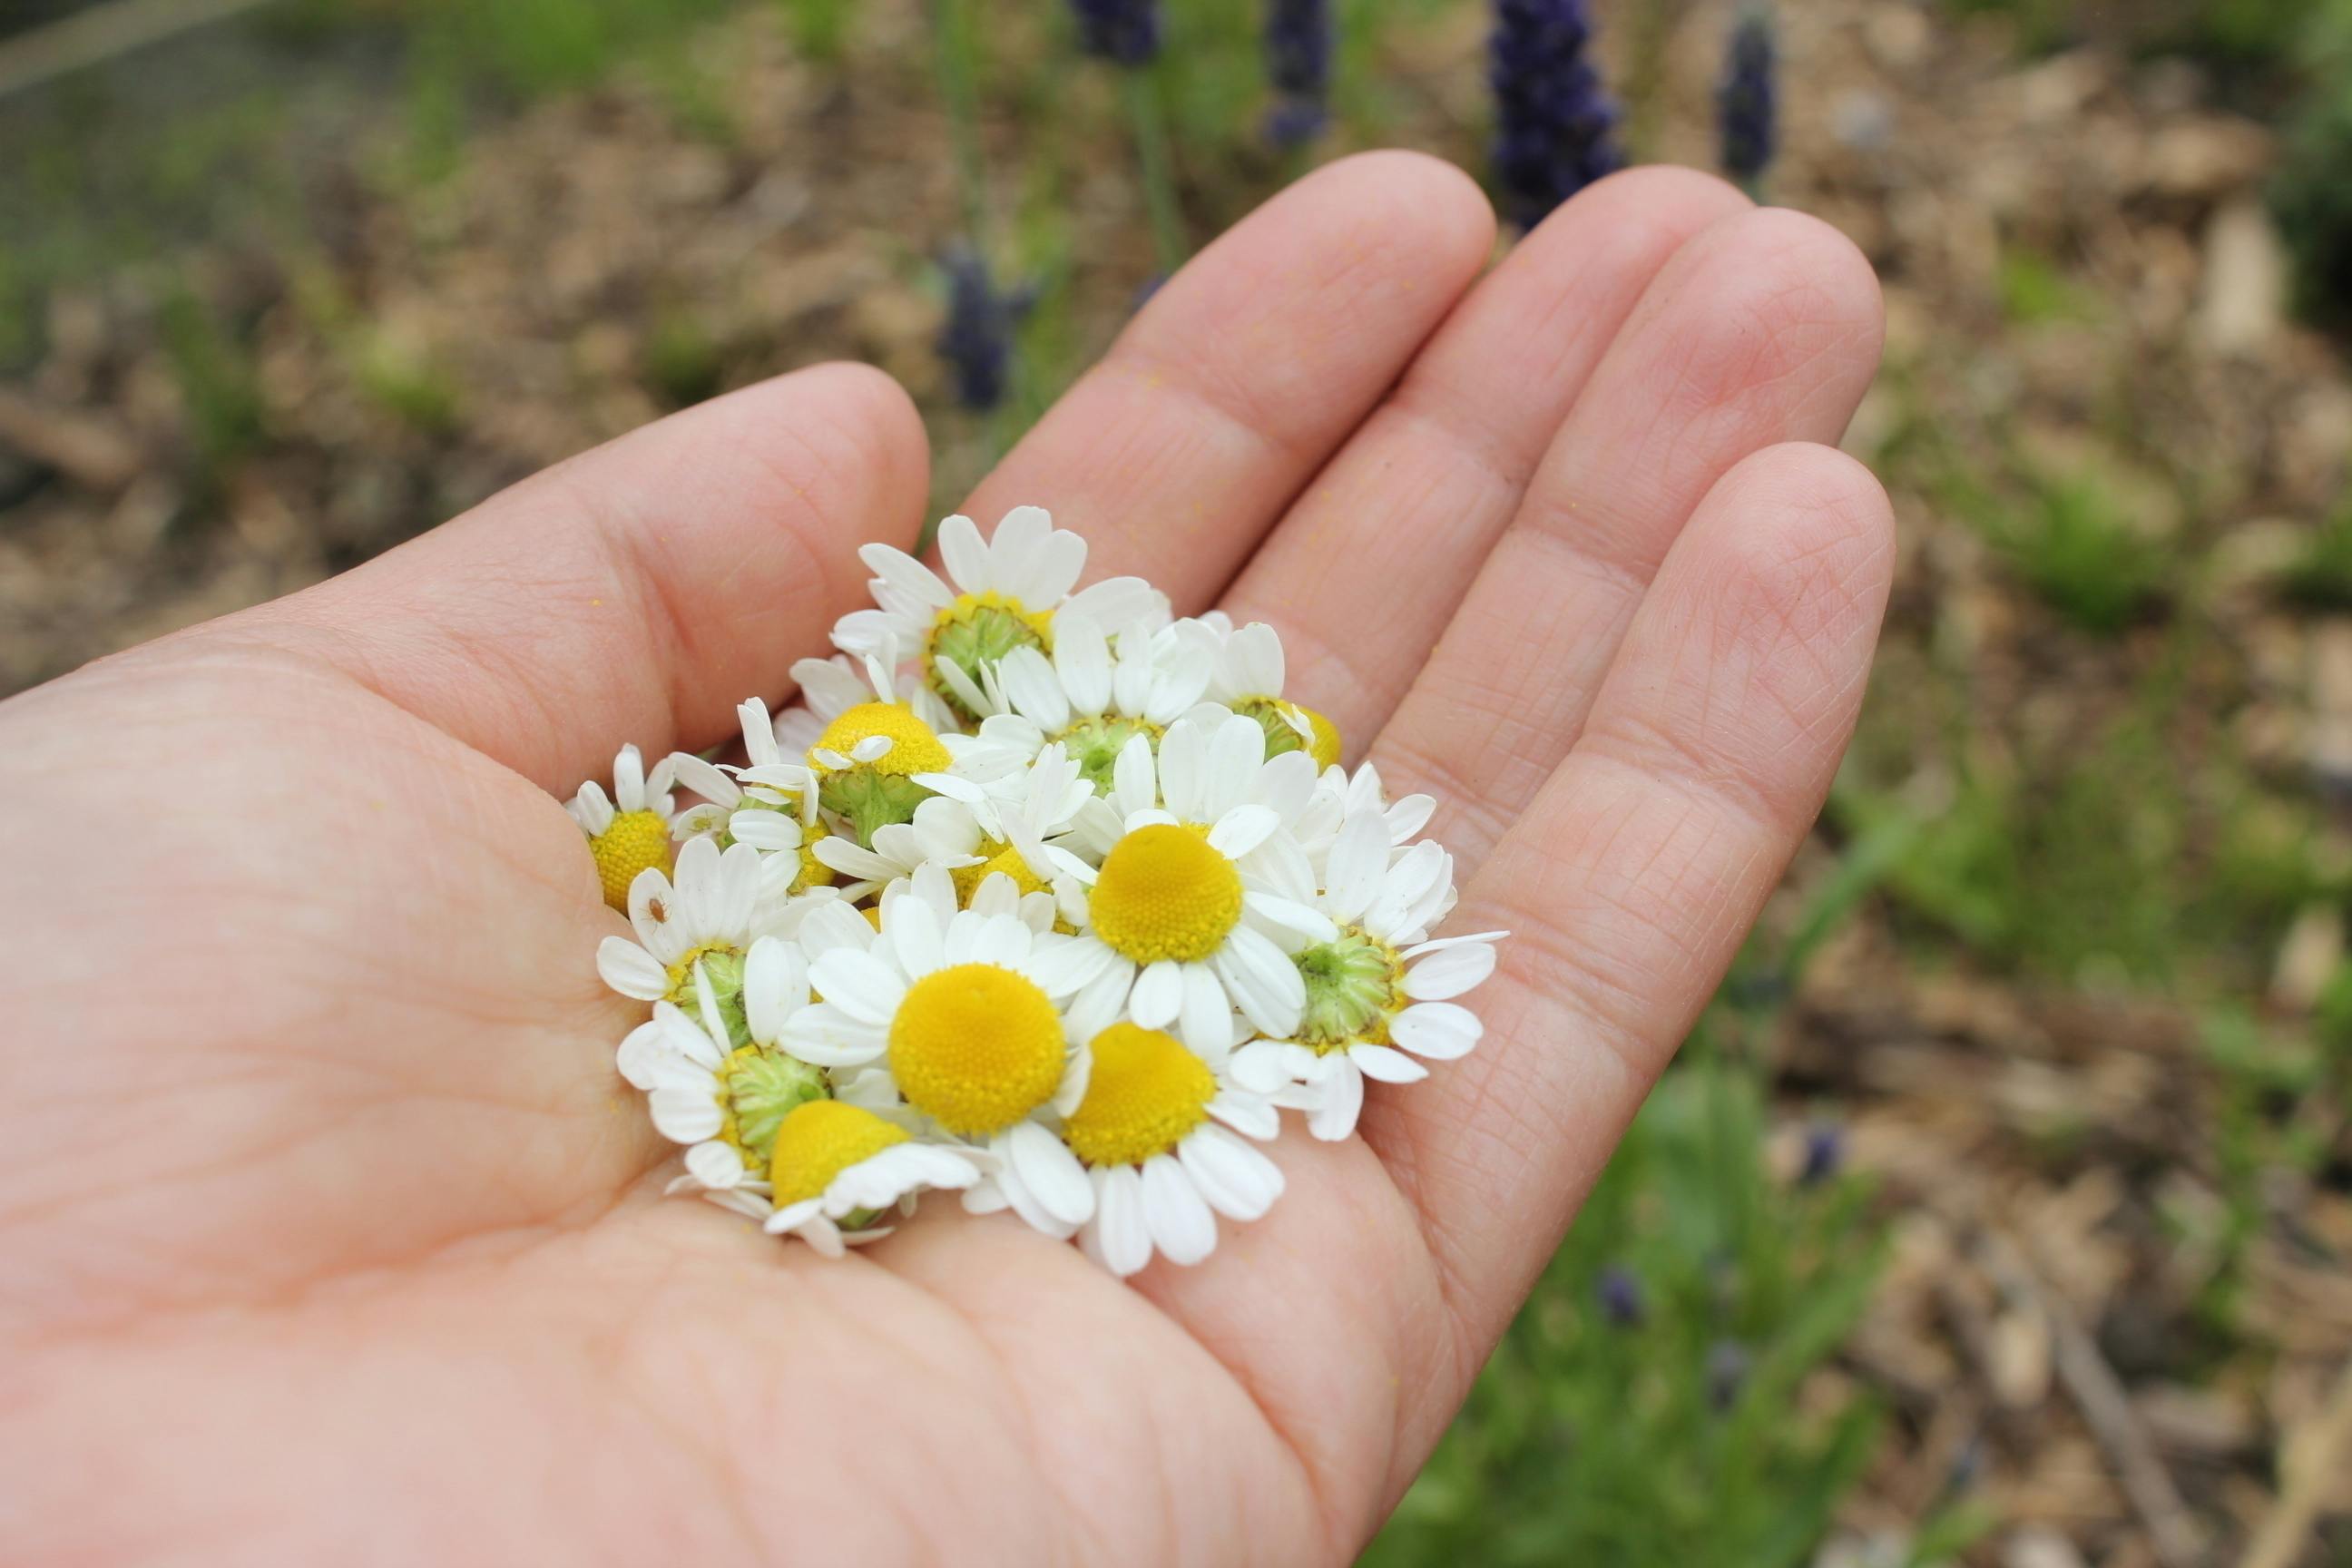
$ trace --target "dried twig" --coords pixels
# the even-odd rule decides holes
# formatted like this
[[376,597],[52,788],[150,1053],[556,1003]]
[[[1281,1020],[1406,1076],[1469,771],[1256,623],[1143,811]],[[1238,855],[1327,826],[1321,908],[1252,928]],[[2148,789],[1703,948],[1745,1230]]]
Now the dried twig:
[[2055,1372],[2115,1469],[2123,1491],[2145,1527],[2156,1556],[2164,1568],[2197,1568],[2205,1561],[2206,1542],[2123,1386],[2086,1328],[2055,1292],[2043,1283],[2020,1246],[2001,1232],[1988,1227],[1981,1237],[1981,1258],[2004,1291],[2035,1307],[2049,1325]]
[[2241,1568],[2289,1568],[2313,1526],[2327,1490],[2352,1459],[2352,1361],[2347,1361],[2325,1410],[2305,1432],[2282,1460],[2286,1482],[2241,1561]]

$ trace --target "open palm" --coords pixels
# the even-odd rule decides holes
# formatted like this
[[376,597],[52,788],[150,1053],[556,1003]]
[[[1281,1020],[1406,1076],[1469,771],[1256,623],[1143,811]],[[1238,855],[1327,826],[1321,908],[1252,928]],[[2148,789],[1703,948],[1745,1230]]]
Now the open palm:
[[1375,1085],[1357,1140],[1282,1140],[1286,1197],[1193,1270],[1156,1265],[1129,1286],[1003,1215],[980,1221],[939,1203],[887,1240],[834,1264],[707,1205],[658,1198],[669,1154],[611,1064],[635,1010],[598,983],[593,951],[614,931],[581,836],[551,795],[604,769],[617,745],[707,747],[860,595],[859,542],[914,535],[928,489],[922,429],[902,394],[870,370],[824,366],[731,395],[560,466],[377,562],[311,591],[115,658],[0,706],[0,1562],[62,1563],[1318,1563],[1348,1560],[1414,1474],[1811,820],[1854,717],[1891,567],[1887,510],[1869,475],[1830,447],[1875,365],[1879,305],[1867,265],[1828,229],[1686,172],[1638,171],[1587,191],[1486,274],[1493,221],[1469,182],[1429,160],[1383,153],[1333,165],[1274,200],[1179,275],[972,499],[979,518],[1035,501],[1091,540],[1094,574],[1140,573],[1177,603],[1276,625],[1290,649],[1291,695],[1331,715],[1395,792],[1429,789],[1465,881],[1455,929],[1511,928],[1479,1052],[1402,1091]]

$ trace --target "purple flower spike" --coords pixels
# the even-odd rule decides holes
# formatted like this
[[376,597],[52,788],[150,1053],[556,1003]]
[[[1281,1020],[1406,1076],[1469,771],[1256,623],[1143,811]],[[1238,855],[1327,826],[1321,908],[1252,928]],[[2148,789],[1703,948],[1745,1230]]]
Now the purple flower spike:
[[1154,0],[1070,0],[1078,26],[1081,45],[1086,53],[1130,68],[1147,65],[1158,55],[1160,38],[1159,8]]
[[1622,161],[1612,137],[1619,113],[1587,57],[1592,31],[1584,0],[1496,0],[1489,51],[1489,77],[1498,110],[1493,166],[1507,216],[1529,228],[1577,191],[1620,167]]
[[1777,113],[1775,71],[1776,46],[1769,12],[1759,6],[1744,11],[1733,32],[1717,96],[1721,164],[1725,171],[1742,184],[1753,186],[1770,163],[1776,151]]
[[1327,121],[1326,102],[1332,44],[1332,21],[1328,0],[1269,0],[1265,34],[1270,79],[1276,100],[1266,119],[1266,134],[1277,146],[1295,147],[1306,144],[1320,133]]

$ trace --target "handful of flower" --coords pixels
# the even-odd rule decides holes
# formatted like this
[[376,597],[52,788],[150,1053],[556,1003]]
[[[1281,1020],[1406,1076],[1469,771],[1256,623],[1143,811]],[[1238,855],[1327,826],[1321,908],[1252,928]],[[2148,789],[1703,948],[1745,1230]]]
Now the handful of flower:
[[[1086,543],[1029,506],[1008,512],[990,542],[959,515],[938,536],[948,580],[887,545],[864,547],[877,607],[845,616],[833,632],[840,655],[793,667],[804,704],[773,719],[757,698],[740,705],[745,762],[734,766],[674,754],[647,773],[634,746],[616,758],[613,795],[587,783],[568,807],[587,835],[607,901],[628,917],[635,938],[607,937],[596,958],[605,983],[652,1009],[618,1048],[619,1071],[646,1095],[656,1128],[688,1150],[673,1191],[695,1192],[830,1254],[878,1237],[928,1189],[954,1190],[975,1214],[1005,1209],[1126,1276],[1159,1255],[1191,1265],[1214,1250],[1219,1220],[1256,1220],[1282,1194],[1281,1169],[1259,1149],[1291,1109],[1320,1140],[1349,1136],[1369,1079],[1407,1084],[1477,1045],[1480,1021],[1454,1000],[1492,973],[1500,931],[1431,939],[1455,900],[1451,857],[1420,834],[1435,804],[1425,795],[1389,801],[1370,764],[1346,771],[1334,725],[1285,695],[1283,649],[1270,626],[1172,616],[1166,598],[1138,578],[1114,578],[1076,593]],[[700,801],[675,811],[677,786]]]

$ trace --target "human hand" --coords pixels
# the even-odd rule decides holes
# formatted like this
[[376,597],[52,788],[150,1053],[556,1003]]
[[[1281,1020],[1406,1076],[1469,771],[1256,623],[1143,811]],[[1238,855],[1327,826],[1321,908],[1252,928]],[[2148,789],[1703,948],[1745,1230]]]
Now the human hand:
[[1398,1094],[1374,1088],[1355,1140],[1282,1139],[1285,1199],[1193,1270],[1159,1264],[1126,1285],[1007,1215],[976,1220],[944,1202],[852,1258],[828,1263],[705,1205],[658,1200],[672,1154],[612,1069],[612,1046],[640,1015],[597,981],[597,942],[620,929],[557,794],[605,769],[617,744],[708,746],[863,594],[858,542],[912,538],[927,497],[924,433],[903,395],[870,370],[824,366],[733,394],[555,468],[413,543],[310,592],[149,645],[0,705],[0,862],[7,868],[0,1134],[0,1562],[1344,1563],[1411,1480],[1813,818],[1855,716],[1892,563],[1885,500],[1834,441],[1875,368],[1879,305],[1867,265],[1831,230],[1685,171],[1641,170],[1591,188],[1483,277],[1493,223],[1470,182],[1427,159],[1383,153],[1332,165],[1267,205],[1179,274],[971,500],[983,521],[1034,500],[1089,538],[1093,575],[1126,572],[1282,632],[1296,697],[1329,715],[1396,793],[1428,788],[1465,887],[1451,929],[1510,928],[1477,1052]]

